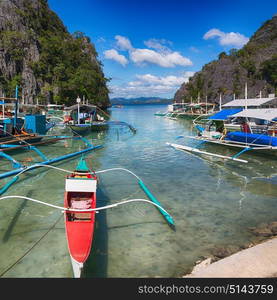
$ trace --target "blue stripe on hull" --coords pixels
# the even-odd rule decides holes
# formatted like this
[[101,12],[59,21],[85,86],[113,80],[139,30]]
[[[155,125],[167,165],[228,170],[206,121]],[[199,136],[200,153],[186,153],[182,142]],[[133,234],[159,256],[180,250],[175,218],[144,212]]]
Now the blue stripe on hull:
[[241,132],[230,132],[226,134],[225,140],[235,141],[250,144],[269,145],[273,146],[277,146],[277,137],[274,137],[266,135],[249,133]]

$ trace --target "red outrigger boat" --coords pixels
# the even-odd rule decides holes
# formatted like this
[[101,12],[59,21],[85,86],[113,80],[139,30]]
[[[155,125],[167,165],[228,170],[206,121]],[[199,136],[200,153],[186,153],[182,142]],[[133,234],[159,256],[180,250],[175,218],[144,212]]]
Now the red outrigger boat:
[[97,178],[94,172],[87,167],[85,160],[81,159],[75,171],[66,178],[64,200],[64,208],[74,209],[74,211],[65,211],[65,225],[67,241],[73,269],[74,277],[81,277],[83,266],[90,253],[92,244],[95,220],[95,211],[89,211],[87,210],[96,208],[96,198]]

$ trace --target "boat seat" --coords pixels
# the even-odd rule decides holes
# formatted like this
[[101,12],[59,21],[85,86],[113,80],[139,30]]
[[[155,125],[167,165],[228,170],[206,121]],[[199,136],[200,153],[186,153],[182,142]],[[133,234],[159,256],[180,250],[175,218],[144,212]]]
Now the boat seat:
[[91,220],[91,213],[75,213],[74,216],[74,222],[75,220],[78,221],[87,221]]
[[71,208],[76,209],[87,209],[91,208],[91,203],[92,203],[91,199],[87,199],[83,198],[86,200],[71,200]]

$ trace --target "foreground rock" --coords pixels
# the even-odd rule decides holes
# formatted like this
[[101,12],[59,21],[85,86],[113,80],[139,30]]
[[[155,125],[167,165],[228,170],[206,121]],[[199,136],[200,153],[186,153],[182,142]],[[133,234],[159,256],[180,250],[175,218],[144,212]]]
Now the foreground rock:
[[192,273],[182,277],[189,278],[195,277],[200,278],[262,278],[277,277],[277,238],[274,238],[267,241],[247,249],[245,249],[230,256],[210,264],[208,260],[202,262],[201,267],[199,266],[192,271]]

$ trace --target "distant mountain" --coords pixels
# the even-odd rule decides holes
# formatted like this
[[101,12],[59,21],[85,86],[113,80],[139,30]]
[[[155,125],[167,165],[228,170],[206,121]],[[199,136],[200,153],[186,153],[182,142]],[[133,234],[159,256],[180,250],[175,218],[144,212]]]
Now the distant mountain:
[[141,97],[137,98],[114,98],[110,99],[111,104],[114,105],[136,105],[155,104],[168,104],[172,103],[173,100],[171,99],[155,97]]
[[223,104],[233,99],[234,93],[237,98],[244,98],[245,90],[245,84],[247,81],[248,93],[248,98],[255,98],[261,90],[263,97],[267,97],[269,93],[277,93],[277,18],[276,14],[273,18],[265,22],[253,35],[245,46],[241,50],[231,49],[228,54],[223,52],[218,55],[218,59],[211,62],[203,66],[202,70],[194,74],[187,83],[183,83],[174,96],[174,102],[184,102],[196,101],[199,94],[200,99],[205,101],[207,95],[208,102],[218,102],[220,92],[222,95]]

